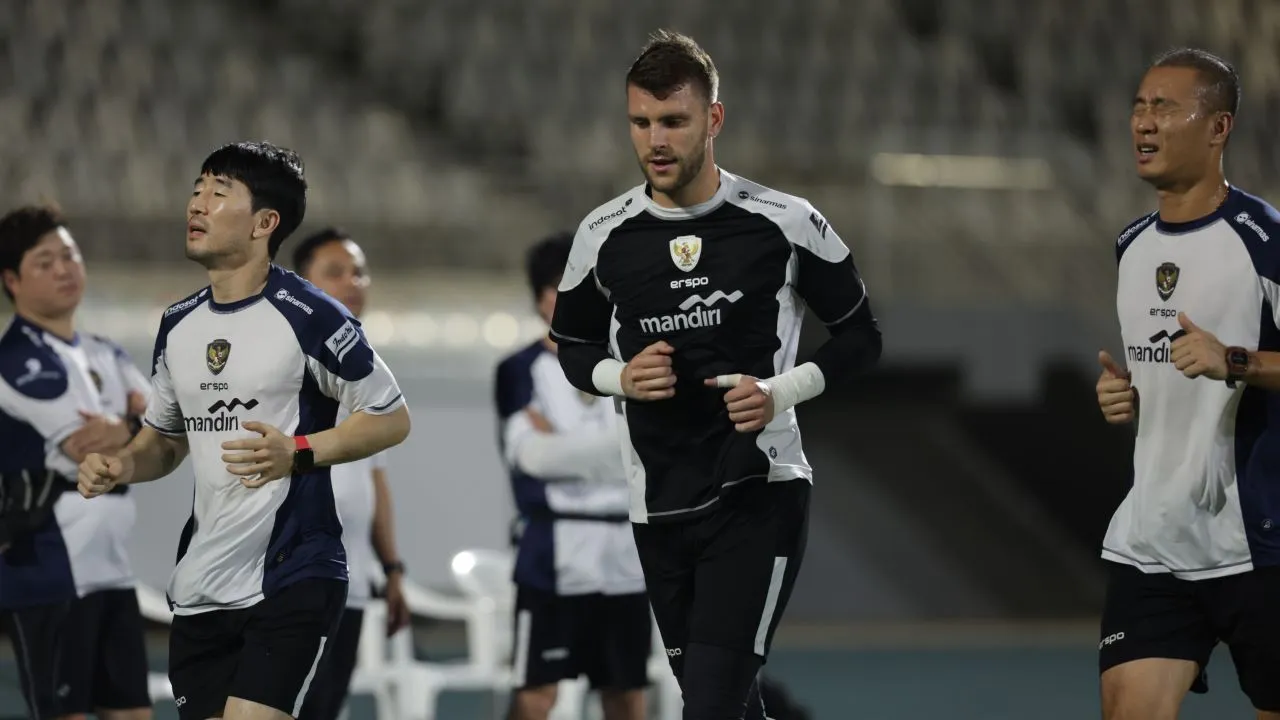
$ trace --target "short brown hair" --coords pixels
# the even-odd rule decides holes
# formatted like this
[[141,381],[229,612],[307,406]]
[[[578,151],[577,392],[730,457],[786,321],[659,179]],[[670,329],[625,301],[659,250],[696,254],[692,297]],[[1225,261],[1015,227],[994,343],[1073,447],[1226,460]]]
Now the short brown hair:
[[627,84],[635,86],[662,100],[685,85],[693,85],[712,103],[717,102],[719,85],[718,73],[710,56],[700,45],[689,36],[670,30],[662,29],[652,34],[647,43],[631,66],[626,77]]

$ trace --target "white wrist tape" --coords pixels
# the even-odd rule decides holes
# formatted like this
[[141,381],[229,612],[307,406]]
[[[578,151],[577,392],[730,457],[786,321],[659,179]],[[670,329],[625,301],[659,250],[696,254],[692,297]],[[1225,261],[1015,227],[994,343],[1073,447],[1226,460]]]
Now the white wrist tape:
[[[825,389],[825,379],[820,369],[813,362],[808,362],[776,376],[759,381],[768,388],[773,399],[775,416],[798,404],[819,396]],[[742,378],[742,374],[718,375],[715,380],[718,388],[735,388]]]
[[818,396],[825,390],[825,378],[819,367],[811,361],[763,381],[770,389],[774,402],[775,413],[779,413]]
[[621,374],[626,365],[617,359],[607,358],[597,363],[592,372],[592,382],[596,389],[607,395],[616,396],[621,396],[625,394],[622,387]]

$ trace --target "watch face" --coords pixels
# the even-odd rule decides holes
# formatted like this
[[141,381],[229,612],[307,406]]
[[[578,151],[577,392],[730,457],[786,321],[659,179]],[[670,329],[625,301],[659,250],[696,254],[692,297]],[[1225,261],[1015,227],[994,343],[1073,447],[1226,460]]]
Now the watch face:
[[1244,351],[1234,351],[1230,353],[1229,359],[1232,364],[1246,366],[1248,362],[1248,354]]

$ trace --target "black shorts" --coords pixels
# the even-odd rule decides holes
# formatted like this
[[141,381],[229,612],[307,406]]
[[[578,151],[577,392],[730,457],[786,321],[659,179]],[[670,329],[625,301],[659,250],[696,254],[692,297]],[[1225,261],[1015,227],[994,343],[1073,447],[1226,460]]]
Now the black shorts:
[[19,670],[21,688],[32,718],[46,718],[78,714],[90,714],[99,709],[119,710],[151,707],[144,629],[134,589],[97,591],[78,599],[55,604],[4,612],[5,631],[11,638]]
[[303,579],[249,608],[175,616],[171,627],[169,675],[181,720],[200,720],[222,716],[228,698],[233,697],[263,704],[297,718],[308,691],[315,688],[314,677],[338,625],[345,604],[347,584],[341,580]]
[[803,479],[782,482],[753,482],[723,496],[718,510],[690,520],[659,524],[634,524],[635,537],[653,612],[675,675],[683,677],[683,649],[692,642],[767,657],[776,627],[784,612],[803,558],[807,538],[810,483]]
[[1208,691],[1206,669],[1212,652],[1218,641],[1227,644],[1243,690],[1258,711],[1280,712],[1280,602],[1280,568],[1270,567],[1224,577],[1194,581],[1179,579],[1168,573],[1148,574],[1125,564],[1109,563],[1109,581],[1102,620],[1099,650],[1101,672],[1128,661],[1150,658],[1168,658],[1195,661],[1202,670],[1190,689],[1200,694]]
[[520,585],[517,590],[513,671],[516,688],[540,687],[585,675],[593,688],[620,691],[642,689],[648,685],[647,664],[652,648],[652,624],[648,599],[644,593],[617,595],[594,594],[562,596]]
[[343,612],[337,633],[325,654],[313,683],[313,689],[308,692],[303,704],[298,720],[336,720],[345,704],[349,691],[351,679],[357,662],[359,645],[363,624],[364,613],[362,609],[348,607]]

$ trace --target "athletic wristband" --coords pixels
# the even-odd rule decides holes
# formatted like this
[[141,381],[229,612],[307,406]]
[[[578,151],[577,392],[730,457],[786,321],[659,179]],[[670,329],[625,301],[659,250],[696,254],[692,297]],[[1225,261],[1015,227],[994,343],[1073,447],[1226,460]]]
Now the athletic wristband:
[[797,405],[820,395],[825,389],[825,378],[820,368],[812,362],[807,362],[788,371],[762,381],[773,397],[775,414],[779,414]]
[[595,388],[606,395],[621,396],[625,394],[622,387],[621,374],[626,365],[615,358],[607,358],[597,363],[592,372],[592,382]]

